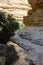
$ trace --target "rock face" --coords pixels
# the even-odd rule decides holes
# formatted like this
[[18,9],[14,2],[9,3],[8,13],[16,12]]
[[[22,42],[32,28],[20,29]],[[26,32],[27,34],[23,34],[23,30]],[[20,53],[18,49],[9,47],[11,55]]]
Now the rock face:
[[[14,17],[20,22],[25,22],[23,23],[27,26],[43,26],[43,0],[0,0],[0,10],[3,10],[9,12],[11,15],[12,13]],[[4,6],[3,7],[3,5],[4,5]],[[27,12],[28,12],[28,13],[27,14]]]
[[[36,7],[38,5],[39,6],[41,6],[43,2],[43,0],[28,0],[28,1],[31,5],[32,8]],[[39,4],[40,4],[41,5],[39,5]]]
[[33,7],[36,5],[37,1],[38,0],[28,0],[28,1],[31,5]]
[[[18,21],[22,21],[23,20],[23,16],[26,16],[27,14],[28,9],[30,9],[30,4],[28,4],[28,0],[0,0],[0,10],[3,10],[9,12],[9,13],[14,15],[14,16]],[[4,6],[3,7],[3,5],[4,5]]]
[[43,0],[33,0],[35,1],[31,0],[27,0],[30,2],[32,9],[33,10],[28,11],[28,15],[24,17],[24,24],[27,26],[43,26]]
[[29,63],[29,59],[30,60],[34,63],[32,64],[39,65],[43,65],[43,27],[30,27],[28,28],[27,28],[21,31],[19,35],[16,35],[11,38],[12,40],[12,42],[14,42],[21,47],[26,50],[28,50],[26,51],[30,54],[26,57],[26,59]]
[[43,45],[43,27],[31,27],[27,28],[21,31],[23,32],[20,32],[19,37],[20,37],[27,40],[31,41],[31,42],[36,44]]

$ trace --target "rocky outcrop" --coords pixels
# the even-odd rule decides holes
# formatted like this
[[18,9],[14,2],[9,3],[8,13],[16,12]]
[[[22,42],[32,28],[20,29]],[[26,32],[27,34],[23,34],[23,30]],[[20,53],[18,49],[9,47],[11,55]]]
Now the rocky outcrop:
[[33,9],[37,6],[37,7],[41,8],[38,6],[43,6],[43,0],[28,0],[28,1]]
[[28,9],[31,9],[30,4],[28,4],[28,0],[0,0],[0,10],[3,10],[9,12],[11,15],[12,13],[14,17],[19,21],[23,21],[23,16],[26,16],[27,14]]
[[43,9],[39,9],[37,10],[31,14],[26,17],[24,17],[24,24],[27,26],[43,26]]
[[23,30],[20,32],[19,37],[20,37],[27,40],[31,41],[31,42],[36,44],[43,45],[43,27],[31,27],[27,28]]
[[[25,22],[23,23],[27,26],[43,26],[43,0],[0,0],[0,10],[3,10],[9,12],[11,14],[13,14],[13,18],[14,17],[20,22]],[[4,6],[3,7],[3,5],[4,5]]]
[[[14,42],[21,47],[26,50],[27,50],[27,51],[29,54],[25,59],[29,62],[30,59],[33,63],[33,64],[38,65],[43,65],[43,27],[30,27],[28,28],[27,28],[21,31],[22,32],[18,35],[16,35],[11,38],[12,42]],[[21,36],[21,34],[22,34],[22,35]]]
[[32,9],[33,10],[28,11],[28,15],[24,17],[24,21],[23,21],[26,26],[43,26],[43,0],[33,0],[35,1],[31,0],[28,0],[31,5]]

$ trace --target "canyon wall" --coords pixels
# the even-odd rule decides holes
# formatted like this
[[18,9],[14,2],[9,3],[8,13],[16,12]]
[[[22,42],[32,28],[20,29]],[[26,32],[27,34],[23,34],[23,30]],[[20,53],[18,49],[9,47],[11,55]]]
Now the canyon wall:
[[22,24],[22,22],[27,26],[43,26],[43,0],[0,0],[0,10],[6,11],[11,14],[13,14],[13,17],[17,19],[19,23],[20,21]]
[[32,8],[29,12],[28,10],[28,15],[26,16],[24,16],[24,21],[23,21],[26,26],[43,26],[43,0],[28,0],[28,1],[30,4]]
[[10,13],[10,14],[14,14],[13,15],[19,22],[23,22],[23,16],[27,16],[27,12],[30,8],[31,10],[31,7],[29,3],[28,4],[28,0],[0,0],[0,10],[6,11]]

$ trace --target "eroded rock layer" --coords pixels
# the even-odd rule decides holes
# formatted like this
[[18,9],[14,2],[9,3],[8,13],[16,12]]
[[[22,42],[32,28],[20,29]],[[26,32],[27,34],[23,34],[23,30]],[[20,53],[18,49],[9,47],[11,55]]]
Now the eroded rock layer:
[[9,13],[14,15],[14,16],[17,20],[22,21],[23,20],[23,16],[26,16],[27,14],[28,9],[30,9],[30,5],[28,4],[28,0],[0,0],[0,10],[3,10],[9,12]]
[[43,26],[43,0],[28,0],[32,7],[32,10],[28,11],[28,15],[24,17],[24,24],[27,26]]

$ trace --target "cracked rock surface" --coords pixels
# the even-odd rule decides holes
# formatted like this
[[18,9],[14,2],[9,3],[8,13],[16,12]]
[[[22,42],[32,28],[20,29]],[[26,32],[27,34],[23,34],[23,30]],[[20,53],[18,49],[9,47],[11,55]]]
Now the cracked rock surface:
[[12,37],[12,41],[14,42],[24,49],[27,50],[27,51],[29,54],[26,58],[29,60],[27,61],[32,60],[34,64],[39,65],[43,65],[43,27],[30,27],[28,28],[27,28],[21,31],[20,34],[16,35]]

